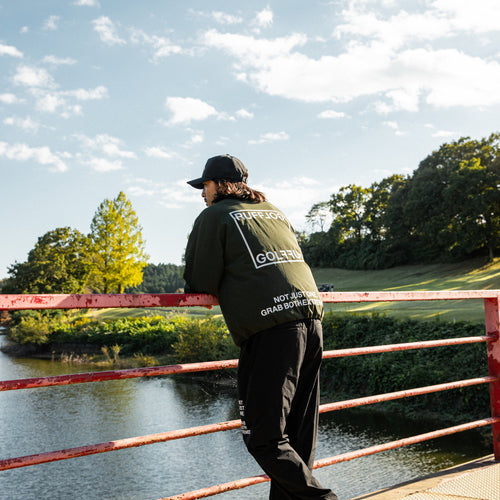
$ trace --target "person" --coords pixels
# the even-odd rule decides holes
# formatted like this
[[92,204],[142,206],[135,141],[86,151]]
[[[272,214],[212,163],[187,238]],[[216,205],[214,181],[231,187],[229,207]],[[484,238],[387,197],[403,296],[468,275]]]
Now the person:
[[227,327],[240,351],[238,370],[238,391],[242,433],[246,447],[271,480],[270,500],[308,499],[336,500],[337,496],[328,488],[324,488],[312,474],[318,429],[319,371],[322,358],[322,327],[323,305],[311,272],[303,257],[292,226],[283,213],[267,201],[264,194],[247,186],[248,171],[240,160],[230,155],[219,155],[208,159],[201,177],[187,183],[200,190],[207,206],[195,220],[185,251],[185,272],[186,292],[208,293],[217,296]]

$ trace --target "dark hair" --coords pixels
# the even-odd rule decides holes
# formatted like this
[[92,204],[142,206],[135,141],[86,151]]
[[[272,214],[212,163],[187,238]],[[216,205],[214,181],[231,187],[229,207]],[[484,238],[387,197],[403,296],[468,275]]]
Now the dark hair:
[[212,203],[215,203],[224,199],[235,199],[249,202],[258,203],[265,202],[266,200],[264,193],[257,191],[251,188],[244,182],[234,182],[223,180],[215,180],[217,188],[217,192]]

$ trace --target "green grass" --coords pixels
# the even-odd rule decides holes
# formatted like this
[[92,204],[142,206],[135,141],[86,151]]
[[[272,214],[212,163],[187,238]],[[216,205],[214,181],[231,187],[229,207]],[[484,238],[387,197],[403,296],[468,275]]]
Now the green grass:
[[[336,291],[426,291],[451,290],[500,289],[500,259],[498,258],[487,264],[484,259],[476,259],[459,263],[402,266],[384,270],[356,271],[341,269],[312,269],[317,283],[333,283]],[[373,312],[386,313],[399,317],[425,320],[434,319],[477,321],[484,321],[484,309],[482,300],[468,300],[466,301],[442,301],[386,303],[325,304],[326,310],[341,312]]]
[[[456,263],[404,266],[381,270],[357,271],[333,268],[312,270],[317,283],[333,283],[336,291],[424,291],[449,290],[500,289],[500,257],[487,264],[483,258]],[[385,313],[398,317],[425,320],[432,319],[478,321],[484,321],[483,300],[467,300],[465,301],[439,301],[375,303],[325,304],[326,311],[366,313],[372,312]],[[98,319],[116,319],[122,317],[187,315],[197,317],[220,315],[220,307],[215,307],[210,310],[199,307],[188,308],[108,309],[90,311],[90,315]]]
[[163,316],[167,318],[174,316],[180,316],[184,315],[197,318],[213,317],[221,314],[219,306],[215,306],[211,309],[200,307],[166,308],[122,308],[100,309],[94,309],[88,312],[88,316],[97,320],[118,319],[126,317],[146,317]]

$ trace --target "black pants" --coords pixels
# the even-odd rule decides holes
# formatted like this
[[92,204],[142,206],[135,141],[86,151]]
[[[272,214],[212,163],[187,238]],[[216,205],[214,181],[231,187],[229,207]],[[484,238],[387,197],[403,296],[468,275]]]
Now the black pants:
[[238,372],[238,388],[243,437],[249,451],[271,480],[270,500],[314,499],[337,500],[336,496],[331,490],[322,487],[312,474],[318,425],[319,383],[319,371],[322,359],[322,330],[320,321],[312,319],[288,323],[260,332],[245,342],[241,349]]

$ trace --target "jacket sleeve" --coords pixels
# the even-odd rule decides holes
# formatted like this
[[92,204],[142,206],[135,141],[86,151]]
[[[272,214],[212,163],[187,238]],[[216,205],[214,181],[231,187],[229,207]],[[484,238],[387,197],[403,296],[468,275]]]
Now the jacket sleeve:
[[214,211],[210,211],[206,208],[195,221],[193,228],[188,240],[185,253],[185,264],[184,279],[186,282],[185,292],[196,292],[217,295],[220,282],[222,278],[224,270],[224,245],[223,240],[224,228]]

